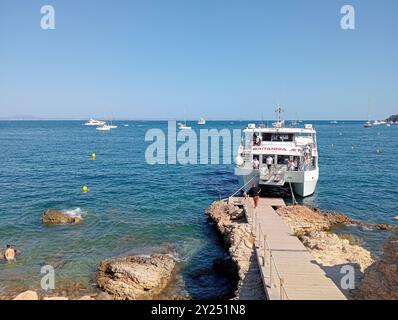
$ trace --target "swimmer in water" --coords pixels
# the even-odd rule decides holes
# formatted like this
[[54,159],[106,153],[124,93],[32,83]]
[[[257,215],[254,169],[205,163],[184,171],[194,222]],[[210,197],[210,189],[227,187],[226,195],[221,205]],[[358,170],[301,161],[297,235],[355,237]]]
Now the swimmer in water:
[[11,247],[11,245],[7,244],[6,249],[2,255],[6,261],[14,261],[16,256],[16,255],[20,253],[20,251]]

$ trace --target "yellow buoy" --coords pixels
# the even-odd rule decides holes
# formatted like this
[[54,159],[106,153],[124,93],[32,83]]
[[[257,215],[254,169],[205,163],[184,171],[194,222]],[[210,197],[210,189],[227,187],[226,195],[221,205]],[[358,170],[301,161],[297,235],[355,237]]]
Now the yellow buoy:
[[96,159],[96,154],[94,153],[93,152],[91,156],[93,161],[94,160]]
[[88,188],[85,184],[82,188],[83,193],[84,192],[88,192]]

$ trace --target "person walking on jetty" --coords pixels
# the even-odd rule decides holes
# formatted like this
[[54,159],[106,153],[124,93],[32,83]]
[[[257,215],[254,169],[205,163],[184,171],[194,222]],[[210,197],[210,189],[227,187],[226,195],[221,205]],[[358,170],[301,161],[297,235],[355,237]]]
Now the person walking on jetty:
[[4,259],[7,261],[11,261],[15,260],[15,256],[20,253],[20,251],[11,247],[11,245],[7,244],[6,249],[3,254]]
[[258,187],[255,182],[252,184],[252,188],[249,190],[249,194],[253,197],[254,204],[254,208],[256,208],[258,207],[259,197],[260,199],[261,188]]

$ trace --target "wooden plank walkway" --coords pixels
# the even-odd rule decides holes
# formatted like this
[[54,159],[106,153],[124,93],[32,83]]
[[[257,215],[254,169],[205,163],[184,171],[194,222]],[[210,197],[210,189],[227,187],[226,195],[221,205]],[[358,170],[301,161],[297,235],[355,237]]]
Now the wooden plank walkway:
[[252,223],[253,233],[256,238],[256,252],[259,265],[265,290],[269,299],[274,300],[286,299],[293,300],[346,300],[345,296],[330,278],[326,274],[316,262],[314,258],[297,237],[292,232],[289,226],[285,224],[282,219],[272,207],[277,207],[285,205],[282,199],[265,198],[261,198],[257,209],[253,209],[252,200],[247,198],[248,202],[241,198],[238,201],[244,202],[247,209],[249,223]]

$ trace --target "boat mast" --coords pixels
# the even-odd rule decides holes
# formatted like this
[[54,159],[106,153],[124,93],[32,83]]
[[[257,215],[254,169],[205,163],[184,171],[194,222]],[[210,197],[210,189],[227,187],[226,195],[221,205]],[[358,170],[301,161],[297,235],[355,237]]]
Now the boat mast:
[[282,118],[282,114],[284,111],[284,110],[278,103],[276,110],[275,108],[275,112],[277,115],[277,124],[278,122],[281,126],[283,122]]

